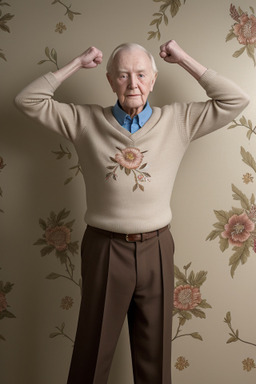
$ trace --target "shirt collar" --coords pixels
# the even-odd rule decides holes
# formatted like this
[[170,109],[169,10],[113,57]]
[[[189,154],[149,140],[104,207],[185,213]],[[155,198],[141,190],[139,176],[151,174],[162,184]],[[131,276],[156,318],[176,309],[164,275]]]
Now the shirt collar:
[[[119,101],[118,100],[112,109],[112,112],[114,116],[120,125],[123,126],[126,119],[127,119],[131,121],[132,120],[130,116],[122,109],[119,103]],[[152,113],[152,110],[148,102],[148,100],[143,110],[137,115],[133,118],[136,118],[140,127],[142,127],[147,121],[150,117]]]

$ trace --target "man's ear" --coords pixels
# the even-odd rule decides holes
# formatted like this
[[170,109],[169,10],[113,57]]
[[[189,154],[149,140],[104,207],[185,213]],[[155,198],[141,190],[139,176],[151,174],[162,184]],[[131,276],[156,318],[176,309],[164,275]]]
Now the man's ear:
[[153,76],[153,77],[150,90],[152,92],[157,78],[158,74],[159,73],[155,73]]
[[106,76],[111,87],[113,91],[114,93],[115,91],[113,81],[113,80],[110,74],[108,73],[106,73]]

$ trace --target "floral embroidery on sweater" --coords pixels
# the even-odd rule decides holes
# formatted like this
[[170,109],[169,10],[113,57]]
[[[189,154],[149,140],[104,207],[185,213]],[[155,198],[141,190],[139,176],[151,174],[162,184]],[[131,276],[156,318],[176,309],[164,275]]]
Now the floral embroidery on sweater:
[[151,175],[145,171],[146,166],[147,168],[147,163],[143,163],[144,154],[149,151],[140,151],[140,149],[133,147],[129,147],[122,149],[115,147],[119,152],[115,154],[115,157],[110,157],[110,159],[115,165],[106,166],[109,171],[106,175],[106,180],[112,178],[116,181],[118,176],[117,171],[118,169],[123,170],[127,176],[132,175],[134,176],[135,183],[133,187],[133,192],[138,188],[142,191],[144,191],[144,186],[140,183],[149,181]]

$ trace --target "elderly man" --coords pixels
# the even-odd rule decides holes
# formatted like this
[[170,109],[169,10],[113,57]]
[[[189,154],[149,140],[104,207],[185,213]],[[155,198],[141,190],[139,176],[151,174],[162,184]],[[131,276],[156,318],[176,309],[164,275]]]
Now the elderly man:
[[155,62],[151,54],[138,44],[123,44],[115,49],[107,63],[107,78],[118,100],[115,106],[106,108],[96,105],[76,105],[59,103],[53,99],[54,91],[67,78],[81,68],[95,68],[102,63],[102,53],[93,46],[58,71],[46,74],[29,85],[16,97],[16,103],[25,113],[73,142],[78,154],[85,181],[87,209],[85,219],[87,226],[81,246],[83,290],[76,338],[68,380],[68,384],[106,384],[114,352],[126,314],[128,319],[134,378],[135,384],[171,384],[171,333],[173,290],[173,259],[174,245],[168,226],[171,221],[170,199],[175,178],[181,160],[190,142],[227,124],[239,114],[248,104],[248,98],[238,86],[200,64],[181,49],[175,41],[171,40],[160,47],[160,57],[168,63],[177,63],[191,74],[205,90],[209,98],[206,102],[188,103],[172,103],[161,108],[149,106],[148,95],[153,89],[157,75]]

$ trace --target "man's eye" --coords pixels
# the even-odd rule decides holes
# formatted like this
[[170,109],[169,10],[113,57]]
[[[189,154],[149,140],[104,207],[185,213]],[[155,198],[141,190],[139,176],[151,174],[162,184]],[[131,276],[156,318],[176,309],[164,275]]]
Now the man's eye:
[[144,76],[144,74],[139,74],[138,76],[139,78],[143,78]]

